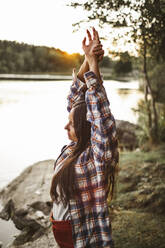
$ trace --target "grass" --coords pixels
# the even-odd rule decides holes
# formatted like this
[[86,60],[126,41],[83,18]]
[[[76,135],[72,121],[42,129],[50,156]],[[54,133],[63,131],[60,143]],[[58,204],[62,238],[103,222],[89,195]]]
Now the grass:
[[146,152],[138,150],[136,151],[125,151],[121,153],[120,160],[120,171],[118,177],[117,198],[112,201],[110,207],[110,218],[112,219],[113,237],[115,244],[115,248],[165,248],[165,214],[165,162],[165,144]]
[[164,229],[165,231],[165,218],[160,217],[155,215],[151,213],[146,213],[134,211],[127,210],[123,210],[116,214],[115,220],[112,225],[113,227],[113,236],[115,243],[115,248],[164,248],[165,246],[164,240],[165,238]]
[[147,152],[142,151],[138,150],[132,151],[133,152],[126,151],[122,152],[120,158],[120,164],[121,168],[125,163],[128,165],[131,163],[133,163],[137,164],[143,162],[141,163],[148,162],[154,162],[165,163],[165,145],[163,144],[158,147],[153,148],[151,151]]

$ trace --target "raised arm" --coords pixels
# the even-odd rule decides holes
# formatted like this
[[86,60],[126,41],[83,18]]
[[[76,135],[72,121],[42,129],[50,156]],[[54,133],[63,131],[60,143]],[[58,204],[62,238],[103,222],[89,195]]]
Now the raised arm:
[[[67,98],[68,102],[67,111],[68,109],[69,113],[74,103],[80,99],[85,97],[85,92],[87,88],[85,83],[84,74],[85,73],[88,71],[89,71],[89,64],[86,55],[85,56],[84,61],[79,70],[77,76],[75,70],[73,70],[73,82],[70,88],[70,91]],[[91,53],[95,55],[97,62],[101,61],[103,57],[104,53],[104,51],[100,42],[99,37],[97,37],[97,40],[92,48],[92,49]],[[89,40],[92,40],[92,38],[90,33],[87,29],[87,35]]]
[[105,162],[113,159],[113,145],[116,141],[116,129],[114,117],[111,113],[109,106],[109,102],[104,88],[102,84],[102,79],[100,73],[98,62],[96,56],[91,52],[96,43],[98,38],[98,33],[93,28],[93,34],[94,32],[93,38],[87,46],[85,37],[83,43],[83,47],[89,66],[90,71],[84,74],[85,79],[88,89],[85,96],[87,107],[87,119],[91,124],[91,142],[93,149],[94,154],[96,163],[98,166],[98,170],[104,168]]
[[[103,59],[104,51],[102,48],[102,45],[100,41],[99,36],[95,29],[93,29],[93,34],[97,39],[95,43],[95,45],[92,50],[91,52],[96,56],[97,62],[99,62]],[[84,77],[84,73],[85,73],[90,70],[89,66],[88,59],[85,54],[85,57],[83,63],[80,68],[78,73],[77,76],[81,81],[85,83]],[[89,42],[91,42],[92,41],[92,37],[89,31],[90,30],[87,30],[87,34]],[[96,36],[97,34],[97,38]]]
[[93,71],[101,83],[102,81],[100,73],[97,55],[93,52],[95,48],[96,49],[97,49],[96,47],[100,45],[99,36],[97,31],[93,27],[93,40],[89,31],[87,32],[89,41],[89,43],[90,44],[86,45],[86,36],[84,39],[82,43],[82,45],[85,55],[85,57],[87,61],[89,66],[89,70]]

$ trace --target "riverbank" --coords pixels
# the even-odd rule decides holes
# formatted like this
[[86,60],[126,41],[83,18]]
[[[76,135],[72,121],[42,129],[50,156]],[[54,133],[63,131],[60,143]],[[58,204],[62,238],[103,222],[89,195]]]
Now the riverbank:
[[[164,198],[165,190],[165,144],[150,151],[145,152],[138,149],[131,151],[127,151],[121,152],[120,161],[120,172],[118,178],[118,189],[117,198],[110,203],[110,213],[112,221],[113,233],[116,248],[164,248],[165,232],[165,219],[164,215],[165,207],[165,202]],[[22,233],[16,239],[13,244],[8,247],[13,248],[29,248],[38,247],[43,248],[56,247],[49,220],[49,214],[51,207],[51,201],[48,193],[53,170],[53,160],[49,160],[39,162],[29,167],[3,190],[0,195],[4,205],[9,204],[3,212],[3,216],[10,217],[22,229]],[[27,231],[31,230],[30,236]]]
[[[64,80],[72,80],[72,71],[66,71],[68,72],[48,73],[43,73],[39,74],[35,73],[30,74],[26,73],[14,74],[0,74],[0,80],[27,80],[25,81],[32,80],[36,81],[39,80],[43,81]],[[105,68],[101,68],[101,72],[104,76],[104,80],[112,80],[122,82],[130,82],[134,80],[138,80],[138,77],[137,72],[133,72],[121,75],[117,75],[113,74],[111,69]]]
[[55,75],[49,74],[0,74],[0,80],[27,80],[25,81],[31,80],[36,81],[40,80],[41,81],[62,80],[71,80],[72,78],[72,76],[70,75],[65,75],[59,74]]

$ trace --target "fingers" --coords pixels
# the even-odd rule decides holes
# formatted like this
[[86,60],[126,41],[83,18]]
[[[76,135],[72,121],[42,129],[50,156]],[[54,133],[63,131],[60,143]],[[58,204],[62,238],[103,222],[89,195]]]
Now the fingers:
[[93,49],[93,51],[97,51],[102,49],[102,44],[100,44],[96,45]]
[[104,54],[104,50],[102,48],[102,44],[99,44],[95,46],[92,51],[95,55],[99,56],[103,54]]
[[93,34],[93,39],[97,41],[99,42],[97,43],[100,43],[99,36],[99,35],[95,28],[93,27],[92,26]]
[[[92,28],[93,40],[95,40],[99,43],[100,43],[99,36],[99,35],[95,28],[93,26]],[[86,30],[89,41],[89,42],[92,41],[92,37],[90,32],[88,29]]]
[[94,27],[92,27],[93,35],[93,39],[96,39],[96,31]]
[[92,39],[91,33],[90,33],[88,29],[87,28],[87,32],[86,30],[89,41],[93,40]]
[[96,31],[96,40],[100,43],[98,31]]
[[101,55],[105,54],[104,53],[104,50],[100,50],[98,51],[94,51],[94,54],[98,56]]
[[83,47],[86,46],[86,38],[85,36],[82,42],[82,45]]
[[99,56],[98,55],[98,60],[99,62],[103,60],[104,54],[103,54]]

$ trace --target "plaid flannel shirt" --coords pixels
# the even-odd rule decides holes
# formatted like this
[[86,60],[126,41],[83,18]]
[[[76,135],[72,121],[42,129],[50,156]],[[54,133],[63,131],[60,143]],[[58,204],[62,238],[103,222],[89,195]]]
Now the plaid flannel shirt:
[[[86,149],[79,157],[75,165],[76,178],[76,182],[79,193],[79,198],[69,200],[69,210],[71,218],[72,228],[72,234],[75,248],[101,248],[103,247],[110,248],[114,245],[111,237],[109,215],[107,200],[107,195],[105,175],[107,161],[110,162],[112,157],[111,148],[112,141],[116,139],[116,127],[114,118],[109,109],[109,102],[104,87],[99,83],[97,78],[93,72],[89,71],[84,76],[88,86],[95,81],[95,85],[88,88],[85,94],[85,99],[87,106],[87,119],[91,124],[91,140],[90,144]],[[74,102],[80,99],[84,94],[84,90],[85,84],[75,77],[71,86],[68,98],[68,111],[70,111]],[[71,144],[67,146],[58,158],[57,164],[62,165],[62,163],[69,155],[75,142],[71,142]]]

